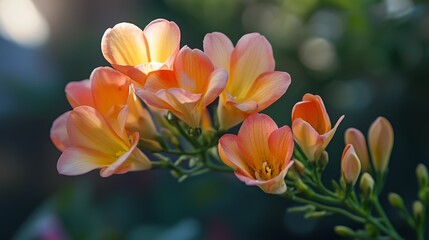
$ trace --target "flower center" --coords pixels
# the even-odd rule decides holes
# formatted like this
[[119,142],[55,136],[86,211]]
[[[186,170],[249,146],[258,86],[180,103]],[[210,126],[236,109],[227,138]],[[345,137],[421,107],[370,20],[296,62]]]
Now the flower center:
[[267,161],[263,161],[262,164],[262,168],[255,171],[255,178],[258,180],[267,180],[272,178],[272,169],[269,165]]

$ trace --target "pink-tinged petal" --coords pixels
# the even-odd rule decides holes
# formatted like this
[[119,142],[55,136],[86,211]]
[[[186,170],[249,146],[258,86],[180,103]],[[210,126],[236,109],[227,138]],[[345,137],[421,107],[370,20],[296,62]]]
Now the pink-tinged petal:
[[203,99],[203,105],[206,106],[213,102],[221,93],[224,89],[226,85],[228,77],[228,76],[227,72],[223,69],[217,69],[211,74],[208,87],[207,90]]
[[292,133],[291,129],[287,126],[283,126],[283,127],[273,131],[269,137],[268,141],[269,147],[271,153],[274,157],[274,159],[281,160],[283,159],[285,165],[289,162],[292,156],[294,147],[294,142]]
[[242,158],[241,153],[238,147],[237,142],[237,136],[230,134],[225,134],[219,139],[218,148],[219,154],[222,161],[227,165],[234,169],[238,169],[245,173],[247,174],[245,175],[251,176],[248,166],[246,164],[245,159]]
[[137,96],[132,88],[128,101],[128,109],[129,111],[126,124],[126,128],[131,132],[136,132],[137,130],[140,134],[141,138],[152,139],[158,138],[159,134],[155,126],[154,122],[150,113],[145,106],[144,108],[141,101]]
[[54,121],[50,131],[50,136],[52,141],[57,148],[59,150],[62,152],[67,148],[71,146],[71,144],[67,131],[67,120],[69,116],[70,112],[70,111],[65,113],[60,116]]
[[394,142],[394,133],[393,128],[390,122],[386,118],[382,117],[378,117],[371,125],[368,134],[368,142],[374,168],[377,172],[383,172],[387,169],[390,157]]
[[109,165],[115,159],[104,152],[100,152],[93,150],[84,148],[76,147],[70,147],[65,150],[60,157],[57,163],[57,169],[60,174],[71,176],[84,174],[92,170],[104,167]]
[[132,24],[128,23],[119,23],[112,28],[107,29],[102,38],[101,46],[103,55],[108,62],[112,64],[130,66],[135,66],[149,62],[149,55],[147,47],[147,43],[144,35],[142,30],[136,26]]
[[206,34],[203,41],[203,45],[204,51],[209,57],[212,62],[217,68],[221,68],[225,69],[229,72],[230,65],[230,61],[231,55],[234,49],[233,44],[229,38],[222,33],[218,32],[214,32],[212,33]]
[[125,151],[129,148],[126,140],[120,138],[103,116],[92,107],[84,106],[80,106],[71,111],[70,115],[67,122],[67,131],[72,144],[75,146],[80,146],[88,149],[92,149],[100,152],[104,152],[109,155],[116,155],[118,151]]
[[347,144],[351,144],[354,148],[358,157],[361,162],[361,166],[363,171],[368,172],[370,171],[370,167],[368,150],[367,147],[365,137],[361,131],[355,128],[348,128],[345,133],[344,136],[346,145]]
[[269,149],[268,140],[271,133],[278,128],[275,122],[268,116],[264,114],[255,113],[247,117],[243,123],[239,131],[237,136],[238,142],[238,146],[241,152],[251,157],[252,161],[247,162],[253,169],[260,169],[262,165],[263,161],[267,161],[271,158],[271,154]]
[[321,136],[323,140],[323,149],[325,149],[333,137],[340,123],[341,123],[345,116],[343,114],[337,121],[333,128],[329,131]]
[[[147,157],[136,148],[139,140],[139,136],[138,131],[129,137],[131,138],[132,144],[129,150],[122,155],[108,166],[100,170],[100,175],[103,177],[108,177],[114,174],[120,174],[125,173],[129,171],[146,170],[151,167],[151,163]],[[132,156],[133,152],[139,155],[137,156]]]
[[172,103],[171,99],[174,99],[178,101],[178,104],[196,103],[197,102],[201,99],[202,94],[198,93],[199,94],[194,94],[181,88],[171,88],[167,90],[161,90],[157,92],[157,96],[161,99],[165,101],[170,102]]
[[106,115],[111,112],[113,107],[118,106],[126,105],[127,103],[130,90],[130,83],[127,77],[111,68],[107,67],[100,67],[95,69],[92,73],[90,78],[92,85],[91,87],[96,109],[102,114]]
[[292,125],[292,129],[295,140],[301,148],[308,159],[312,161],[318,160],[320,156],[323,151],[322,147],[323,143],[322,139],[318,133],[314,129],[312,126],[301,118],[298,118],[293,121]]
[[235,49],[233,50],[231,58],[230,73],[230,80],[227,86],[227,91],[233,95],[240,99],[246,96],[257,77],[263,73],[273,71],[275,64],[271,45],[265,37],[257,33],[251,33],[243,36],[238,42]]
[[170,70],[156,70],[158,71],[151,72],[148,74],[144,88],[144,89],[152,92],[155,93],[160,90],[163,89],[177,88],[179,87],[174,71]]
[[353,145],[349,144],[344,148],[344,150],[342,155],[341,164],[341,169],[342,175],[346,183],[354,185],[356,182],[358,178],[361,171],[361,166],[360,161],[353,147]]
[[249,114],[257,111],[258,105],[258,104],[256,101],[252,100],[248,100],[240,103],[231,103],[235,108],[244,113]]
[[92,94],[91,89],[91,84],[90,80],[83,80],[81,81],[68,83],[65,88],[66,96],[71,106],[74,108],[78,106],[84,105],[88,106],[92,106],[96,105],[94,103]]
[[174,68],[176,75],[177,80],[179,84],[180,88],[186,89],[188,91],[194,93],[202,93],[206,92],[209,82],[209,78],[211,74],[214,70],[214,67],[208,57],[201,50],[197,49],[193,49],[193,50],[186,46],[184,46],[179,52],[176,59],[174,63]]
[[164,62],[168,61],[170,57],[174,56],[177,52],[180,46],[180,30],[178,26],[174,22],[163,19],[156,19],[147,25],[147,26],[144,30],[144,34],[147,40],[148,45],[150,54],[149,62]]
[[262,111],[280,98],[286,91],[291,83],[291,79],[289,74],[285,72],[280,72],[274,71],[276,72],[268,72],[263,74],[258,77],[254,83],[245,99],[254,101],[258,103],[257,112]]
[[149,91],[142,89],[136,89],[136,95],[144,101],[149,105],[156,108],[165,109],[169,109],[170,105],[165,101],[159,98],[156,94],[151,91]]
[[[244,112],[240,110],[235,107],[236,103],[232,102],[228,102],[227,98],[228,98],[227,94],[224,93],[220,95],[219,102],[217,109],[217,115],[219,124],[219,128],[223,130],[227,130],[235,126],[243,121],[246,115],[245,112]],[[256,105],[255,103],[255,107],[256,109]]]
[[135,66],[123,66],[115,64],[112,64],[112,67],[123,74],[127,76],[132,80],[134,85],[137,87],[143,88],[145,84],[147,76],[147,74],[145,71],[146,68],[141,66],[145,66],[146,64]]

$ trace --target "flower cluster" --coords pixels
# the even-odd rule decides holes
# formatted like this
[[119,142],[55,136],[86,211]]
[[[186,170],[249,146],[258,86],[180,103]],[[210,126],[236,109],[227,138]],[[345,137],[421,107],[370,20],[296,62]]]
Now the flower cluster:
[[[343,226],[336,226],[337,233],[343,236],[368,239],[387,236],[393,239],[402,239],[390,222],[378,200],[385,181],[394,138],[393,128],[387,119],[379,116],[369,128],[368,137],[369,154],[364,134],[355,128],[349,128],[345,133],[345,146],[340,160],[341,178],[332,182],[332,189],[325,186],[321,176],[329,160],[326,149],[344,118],[340,116],[333,127],[321,96],[308,93],[291,110],[291,126],[279,126],[267,115],[259,113],[284,96],[291,82],[289,73],[275,70],[275,62],[271,45],[265,37],[257,33],[243,35],[235,46],[227,36],[218,32],[206,34],[203,41],[203,50],[180,46],[181,31],[175,23],[164,19],[157,19],[148,24],[144,30],[130,23],[120,23],[106,30],[101,41],[102,54],[112,66],[95,68],[88,79],[70,83],[65,87],[66,97],[73,109],[56,118],[51,129],[51,138],[56,147],[62,152],[57,165],[58,172],[65,175],[80,175],[99,168],[102,177],[129,172],[159,168],[170,169],[172,174],[181,181],[211,171],[233,171],[237,178],[246,184],[260,187],[266,193],[275,194],[308,205],[290,210],[304,212],[308,218],[321,217],[335,212],[365,225],[365,229],[355,231]],[[422,240],[425,233],[425,226],[429,221],[429,183],[427,170],[424,165],[419,165],[417,172],[419,187],[418,199],[413,206],[414,217],[408,213],[399,195],[391,194],[388,199],[394,207],[398,209]],[[227,130],[241,124],[238,134],[228,134]],[[359,199],[356,194],[355,186],[358,182],[361,194]]]

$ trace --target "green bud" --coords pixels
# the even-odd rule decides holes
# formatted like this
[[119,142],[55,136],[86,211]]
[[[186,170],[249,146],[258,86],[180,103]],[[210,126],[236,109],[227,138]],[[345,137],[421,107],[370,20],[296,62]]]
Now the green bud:
[[298,191],[303,194],[307,196],[312,196],[313,194],[313,193],[305,183],[299,178],[298,177],[295,181],[295,185]]
[[400,209],[404,208],[404,205],[403,200],[400,195],[399,195],[395,193],[389,193],[388,198],[389,203],[394,207],[398,209]]
[[172,176],[176,178],[180,178],[182,176],[179,172],[175,170],[171,170],[170,172]]
[[422,187],[429,186],[429,182],[428,171],[425,165],[423,164],[419,164],[416,169],[416,173],[417,179],[419,183],[420,187]]
[[170,122],[176,122],[178,119],[173,113],[169,111],[166,116],[167,120]]
[[377,233],[377,229],[374,225],[370,224],[365,224],[365,230],[369,235],[374,237],[375,236],[376,236],[378,232]]
[[425,213],[425,208],[422,202],[420,201],[414,201],[412,208],[413,210],[413,215],[417,223],[423,221]]
[[319,163],[323,170],[328,164],[329,162],[329,156],[327,151],[323,151],[320,158],[319,159],[318,163]]
[[312,212],[317,209],[316,208],[314,205],[305,205],[301,206],[291,207],[287,209],[287,212],[291,213],[306,212]]
[[293,168],[299,175],[304,176],[305,174],[305,167],[303,163],[298,160],[294,160],[294,162],[292,166],[293,166]]
[[188,131],[188,135],[191,136],[196,137],[200,136],[202,132],[201,128],[189,128]]
[[334,229],[337,234],[342,237],[353,237],[355,236],[355,232],[350,228],[345,226],[339,225],[337,227],[336,225]]
[[309,219],[316,219],[321,218],[327,215],[327,212],[325,211],[313,211],[315,212],[310,212],[305,214],[304,217],[304,218]]
[[[288,171],[286,176],[292,180],[295,180],[299,178],[299,176],[295,169],[293,168],[289,171]],[[295,165],[295,164],[296,163],[292,164]]]
[[429,187],[427,187],[425,188],[420,190],[418,194],[420,200],[427,205],[429,205]]
[[363,196],[364,196],[367,198],[372,194],[374,187],[374,180],[372,176],[367,172],[366,172],[361,176],[360,181],[360,188],[362,192]]

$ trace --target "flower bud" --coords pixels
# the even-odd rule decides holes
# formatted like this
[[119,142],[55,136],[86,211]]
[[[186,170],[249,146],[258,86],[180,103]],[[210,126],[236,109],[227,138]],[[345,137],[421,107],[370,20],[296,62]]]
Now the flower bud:
[[355,236],[355,232],[350,228],[345,226],[339,225],[337,227],[336,225],[334,229],[337,234],[342,237],[353,237]]
[[357,129],[353,128],[348,128],[346,131],[344,136],[345,140],[345,144],[352,144],[361,163],[362,171],[366,172],[370,172],[370,167],[368,151],[365,138],[361,131]]
[[304,215],[304,218],[309,219],[316,219],[321,218],[327,215],[327,212],[325,211],[316,211],[312,212],[309,212]]
[[371,194],[373,192],[374,186],[374,180],[372,176],[368,173],[366,172],[361,176],[360,183],[360,188],[361,190],[363,195],[368,198]]
[[423,164],[419,164],[416,169],[416,173],[417,179],[419,183],[420,187],[429,186],[429,180],[428,171],[425,165]]
[[358,157],[352,145],[348,144],[345,148],[342,155],[341,164],[342,175],[344,180],[346,184],[349,184],[354,185],[356,182],[361,170],[361,165]]
[[393,129],[390,123],[386,118],[382,117],[378,117],[372,124],[370,127],[368,135],[368,140],[369,146],[374,168],[378,172],[385,172],[387,168],[394,141],[394,134]]
[[303,163],[298,160],[294,160],[293,168],[298,174],[302,176],[305,175],[305,167]]
[[323,151],[320,158],[318,162],[322,168],[325,168],[329,162],[329,156],[327,151]]
[[391,205],[392,206],[398,209],[400,209],[404,208],[404,205],[402,197],[396,193],[389,193],[388,198],[388,200]]
[[414,201],[412,208],[413,210],[413,215],[417,223],[423,220],[425,216],[425,208],[421,201]]
[[295,185],[298,191],[303,194],[307,196],[312,196],[313,194],[312,190],[299,178],[298,177],[295,181]]

